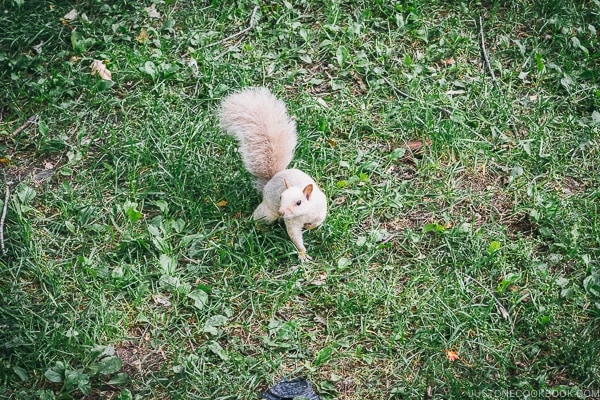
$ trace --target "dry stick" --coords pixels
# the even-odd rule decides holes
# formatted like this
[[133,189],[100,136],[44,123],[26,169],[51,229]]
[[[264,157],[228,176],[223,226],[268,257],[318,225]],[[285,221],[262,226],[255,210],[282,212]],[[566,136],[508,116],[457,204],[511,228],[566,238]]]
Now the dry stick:
[[8,202],[10,194],[10,191],[8,183],[6,185],[5,199],[4,201],[2,214],[0,218],[0,247],[2,251],[3,256],[6,256],[6,251],[4,241],[4,223],[7,211],[8,206]]
[[[419,101],[418,99],[402,91],[392,84],[386,77],[381,77],[396,93],[400,97],[402,97],[418,103]],[[488,142],[488,140],[483,137],[480,133],[476,131],[465,123],[464,122],[456,121],[459,124],[472,133],[484,142]],[[438,106],[434,106],[432,107],[444,113],[448,116],[452,116],[452,111],[442,107]]]
[[[397,93],[395,94],[399,95],[401,97],[411,100],[418,103],[419,101],[418,99],[402,91],[392,84],[385,76],[381,78]],[[451,115],[452,113],[451,111],[442,107],[436,106],[432,106],[442,112],[443,112],[448,115]]]
[[[0,250],[2,251],[2,255],[6,256],[7,252],[6,251],[4,239],[4,224],[8,206],[8,202],[10,194],[10,187],[8,181],[6,184],[5,198],[2,213],[0,219]],[[26,120],[27,121],[13,132],[11,136],[15,136],[26,129],[30,126],[37,123],[39,119],[39,114],[35,114]]]
[[230,40],[236,37],[244,34],[253,29],[256,21],[255,20],[255,15],[257,11],[258,7],[259,6],[255,6],[251,15],[249,23],[249,26],[242,30],[223,39],[209,44],[204,47],[208,48],[222,43]]
[[[402,97],[418,103],[419,101],[418,99],[402,91],[395,86],[385,76],[381,78],[396,92],[399,97]],[[478,132],[469,126],[464,122],[458,120],[454,122],[456,122],[472,133],[477,137],[484,142],[490,142],[485,138]],[[452,116],[452,111],[442,107],[438,106],[432,106],[436,109],[444,113],[448,116]]]
[[496,81],[495,75],[491,66],[486,49],[485,44],[484,34],[482,20],[481,14],[479,17],[480,39],[480,45],[483,59],[485,66],[487,69],[492,79],[492,81]]
[[35,114],[29,118],[25,123],[14,131],[11,136],[13,136],[18,134],[33,124],[35,124],[38,122],[39,116],[36,114]]
[[[480,43],[483,61],[494,83],[496,80],[495,75],[490,63],[488,55],[486,50],[482,18],[480,14],[479,19]],[[516,139],[520,136],[515,120],[513,116],[508,123],[510,127],[511,127]]]
[[515,326],[512,323],[510,315],[506,309],[501,303],[494,295],[492,292],[476,279],[470,276],[466,275],[464,275],[476,283],[491,296],[494,300],[503,318],[507,320],[511,323],[511,334]]

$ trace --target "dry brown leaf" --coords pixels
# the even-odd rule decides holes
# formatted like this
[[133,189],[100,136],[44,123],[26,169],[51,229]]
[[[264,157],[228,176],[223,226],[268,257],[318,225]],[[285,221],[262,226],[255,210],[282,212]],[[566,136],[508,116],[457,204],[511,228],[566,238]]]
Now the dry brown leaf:
[[112,81],[112,76],[111,72],[107,69],[104,63],[100,60],[94,60],[91,65],[92,71],[92,75],[98,74],[101,79],[105,80]]
[[144,28],[142,28],[139,34],[136,38],[137,41],[141,44],[143,44],[147,42],[149,37],[146,29]]
[[8,165],[10,162],[11,161],[7,158],[4,157],[0,158],[0,164],[4,164]]
[[455,60],[451,57],[450,58],[443,60],[442,59],[442,64],[448,66],[454,65],[455,64]]
[[406,147],[411,151],[415,153],[422,151],[424,147],[430,146],[432,141],[428,139],[424,141],[418,140],[412,140],[407,143]]
[[445,350],[446,356],[449,361],[453,362],[459,359],[459,357],[456,351],[449,350]]
[[216,204],[218,207],[222,208],[226,206],[228,202],[226,200],[222,200],[220,201],[216,203],[218,204]]

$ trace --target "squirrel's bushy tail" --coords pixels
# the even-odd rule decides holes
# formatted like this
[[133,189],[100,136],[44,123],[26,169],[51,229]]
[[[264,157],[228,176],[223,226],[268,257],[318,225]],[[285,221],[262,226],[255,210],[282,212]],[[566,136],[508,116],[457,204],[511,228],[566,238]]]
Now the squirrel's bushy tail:
[[222,101],[219,115],[220,125],[222,129],[236,137],[239,143],[239,148],[245,168],[257,178],[257,187],[259,188],[277,173],[287,168],[292,159],[297,140],[296,127],[295,123],[288,115],[286,105],[278,99],[266,88],[248,88],[230,95]]

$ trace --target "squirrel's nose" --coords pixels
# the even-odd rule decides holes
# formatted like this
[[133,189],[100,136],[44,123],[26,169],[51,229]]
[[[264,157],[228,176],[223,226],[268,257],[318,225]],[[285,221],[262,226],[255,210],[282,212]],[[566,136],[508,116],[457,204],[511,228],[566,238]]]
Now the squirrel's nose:
[[278,209],[278,214],[281,218],[282,217],[285,215],[285,211],[281,209],[279,211]]

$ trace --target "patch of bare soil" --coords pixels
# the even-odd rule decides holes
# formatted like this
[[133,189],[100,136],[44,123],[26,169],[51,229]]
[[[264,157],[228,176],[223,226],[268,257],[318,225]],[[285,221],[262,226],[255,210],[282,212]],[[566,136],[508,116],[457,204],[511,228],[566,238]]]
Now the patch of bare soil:
[[[14,185],[25,180],[29,180],[32,184],[37,185],[42,183],[51,179],[54,174],[57,165],[60,161],[61,156],[56,154],[39,157],[33,149],[32,151],[32,145],[26,143],[35,141],[35,133],[39,117],[34,115],[17,128],[8,136],[0,137],[0,167],[3,177],[9,185]],[[12,124],[13,129],[17,124],[16,122]],[[2,122],[1,113],[0,109],[0,122]],[[6,151],[1,150],[5,145]]]
[[141,327],[134,327],[130,333],[132,338],[115,346],[115,353],[123,360],[123,370],[132,378],[141,376],[145,376],[153,372],[156,372],[162,369],[167,361],[167,357],[162,347],[156,348],[152,345],[150,332]]
[[21,155],[17,165],[17,163],[9,165],[3,168],[6,175],[6,182],[11,185],[13,185],[26,180],[35,186],[40,185],[50,180],[54,176],[56,164],[60,161],[58,156],[41,159],[35,159],[34,156]]
[[488,170],[482,169],[469,169],[460,174],[457,178],[456,188],[456,192],[460,194],[459,201],[454,205],[456,216],[465,216],[473,222],[476,227],[486,224],[494,220],[501,221],[509,217],[513,212],[513,203],[511,199],[503,189],[504,185],[503,177],[495,175]]
[[[505,177],[497,175],[486,169],[480,168],[478,169],[467,169],[453,176],[452,188],[454,201],[450,202],[445,198],[423,198],[422,202],[408,212],[400,213],[395,217],[382,222],[383,227],[390,233],[396,233],[408,229],[419,229],[428,223],[439,223],[449,228],[464,223],[470,223],[476,229],[492,222],[500,223],[506,226],[509,235],[516,236],[531,236],[535,234],[536,229],[529,216],[515,211],[513,198],[505,191]],[[397,165],[397,170],[393,171],[400,179],[413,179],[417,172],[408,165]]]

